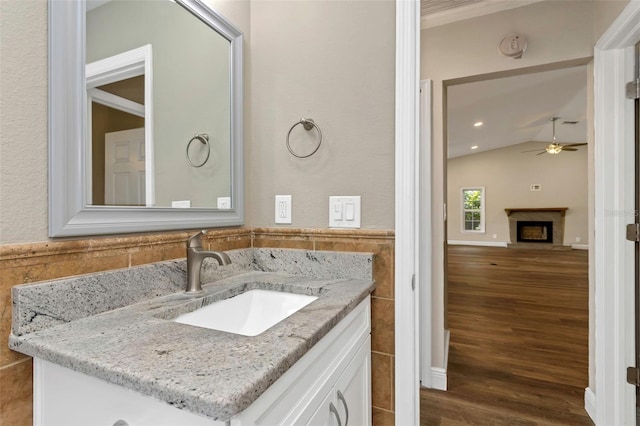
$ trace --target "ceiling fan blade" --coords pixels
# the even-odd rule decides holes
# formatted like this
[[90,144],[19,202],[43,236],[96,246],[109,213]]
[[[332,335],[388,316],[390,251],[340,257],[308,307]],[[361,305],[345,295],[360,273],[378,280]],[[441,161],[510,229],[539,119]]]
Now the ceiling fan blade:
[[544,150],[538,154],[536,155],[541,155],[546,153],[546,150]]
[[563,146],[562,151],[578,151],[578,149],[574,148],[570,148],[564,147]]
[[563,145],[562,144],[563,148],[566,147],[570,147],[583,146],[588,144],[586,143],[575,143],[571,144],[567,144]]
[[532,150],[520,151],[523,153],[533,152],[537,152],[541,150],[539,149],[534,149],[536,150]]

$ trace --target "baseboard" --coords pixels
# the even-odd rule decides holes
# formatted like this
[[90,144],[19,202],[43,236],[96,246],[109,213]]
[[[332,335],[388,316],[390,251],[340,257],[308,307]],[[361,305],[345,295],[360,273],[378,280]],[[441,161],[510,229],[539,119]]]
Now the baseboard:
[[431,367],[431,388],[434,389],[445,391],[447,390],[447,374],[446,369],[435,367]]
[[596,400],[594,392],[588,387],[585,390],[585,394],[584,398],[585,404],[585,410],[593,422],[595,423],[596,419]]
[[580,250],[589,250],[589,245],[579,244],[571,244],[571,248],[573,249]]
[[508,243],[504,242],[482,241],[469,241],[451,240],[447,240],[448,245],[457,245],[480,246],[501,247],[506,248]]
[[439,390],[446,391],[447,389],[447,376],[448,358],[449,352],[450,334],[449,330],[445,330],[445,337],[444,360],[444,368],[434,367],[431,368],[431,388]]

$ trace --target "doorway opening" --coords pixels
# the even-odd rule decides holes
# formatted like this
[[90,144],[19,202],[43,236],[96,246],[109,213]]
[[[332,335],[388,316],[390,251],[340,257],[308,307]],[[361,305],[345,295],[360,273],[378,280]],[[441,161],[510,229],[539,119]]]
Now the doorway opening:
[[[449,154],[445,165],[447,218],[446,225],[444,324],[450,335],[447,394],[435,396],[427,390],[428,422],[460,419],[459,394],[467,394],[475,387],[475,418],[527,418],[533,421],[553,418],[562,423],[589,423],[584,406],[584,389],[588,386],[589,290],[588,243],[589,231],[587,117],[588,57],[579,64],[559,64],[443,82],[445,151]],[[554,141],[572,149],[551,155],[544,148]],[[477,202],[464,196],[469,187],[483,189]],[[571,414],[566,413],[566,404],[571,406]],[[471,221],[479,226],[467,226]]]

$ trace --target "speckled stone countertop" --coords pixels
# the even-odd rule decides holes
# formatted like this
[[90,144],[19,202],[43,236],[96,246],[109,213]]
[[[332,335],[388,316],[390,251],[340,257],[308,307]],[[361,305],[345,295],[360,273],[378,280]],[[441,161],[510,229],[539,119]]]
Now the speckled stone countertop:
[[[141,267],[14,287],[13,292],[13,323],[10,348],[151,396],[174,406],[218,420],[227,420],[243,411],[372,291],[372,254],[273,249],[245,249],[228,252],[233,260],[231,267],[205,266],[203,274],[209,283],[204,286],[205,293],[199,297],[188,296],[181,292],[185,281],[184,261],[165,262]],[[170,320],[204,305],[256,288],[315,295],[318,299],[259,335],[250,337],[176,323]]]

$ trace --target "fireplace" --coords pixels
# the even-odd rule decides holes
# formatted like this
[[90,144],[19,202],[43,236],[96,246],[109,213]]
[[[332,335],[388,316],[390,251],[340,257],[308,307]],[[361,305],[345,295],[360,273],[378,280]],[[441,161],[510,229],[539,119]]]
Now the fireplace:
[[508,217],[510,241],[507,247],[513,247],[539,249],[562,249],[569,246],[563,246],[564,232],[564,224],[565,214],[568,208],[564,207],[550,207],[546,208],[509,208],[504,210]]
[[516,225],[517,231],[517,242],[536,243],[553,243],[553,221],[517,221]]

